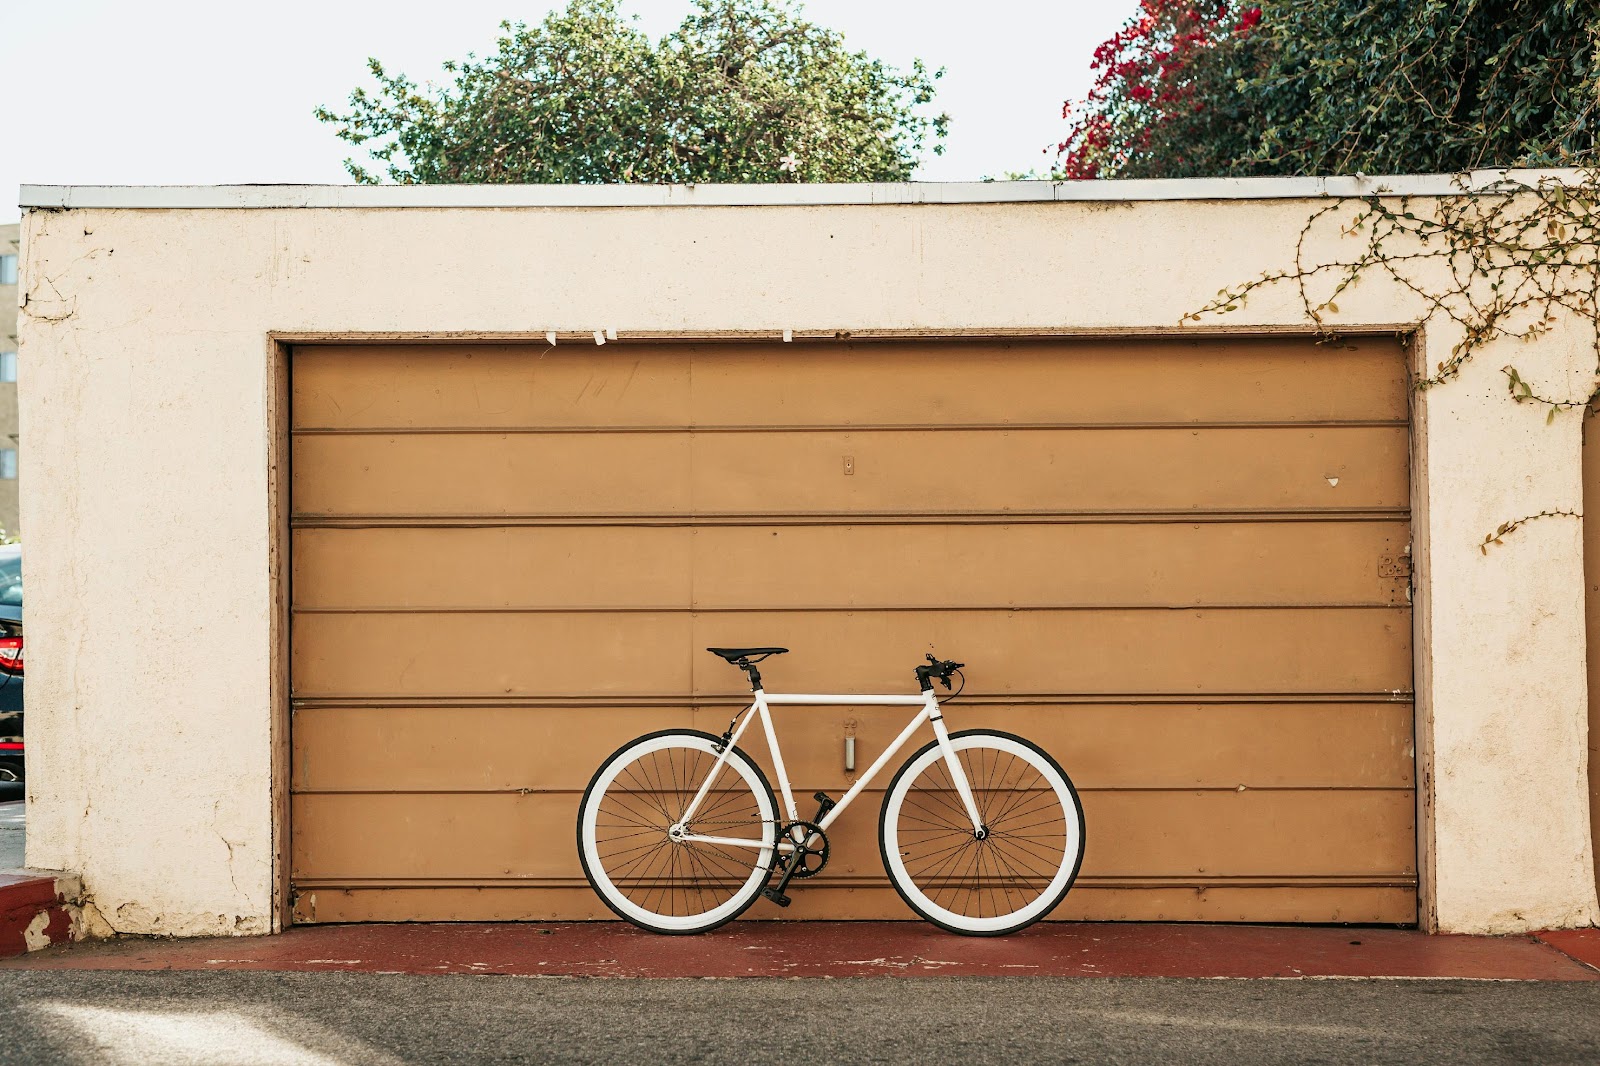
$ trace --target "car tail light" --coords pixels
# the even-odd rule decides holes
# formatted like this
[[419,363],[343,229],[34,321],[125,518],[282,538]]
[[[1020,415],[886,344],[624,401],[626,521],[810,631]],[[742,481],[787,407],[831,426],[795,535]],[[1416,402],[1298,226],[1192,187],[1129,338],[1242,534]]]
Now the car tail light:
[[22,676],[24,672],[23,637],[19,636],[0,636],[0,673],[12,676]]

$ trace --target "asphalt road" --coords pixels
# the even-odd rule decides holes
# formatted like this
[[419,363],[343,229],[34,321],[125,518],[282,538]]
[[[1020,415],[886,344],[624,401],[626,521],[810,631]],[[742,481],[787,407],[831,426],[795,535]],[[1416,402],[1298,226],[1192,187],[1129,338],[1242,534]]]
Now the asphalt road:
[[4,783],[8,789],[16,789],[18,797],[10,800],[4,791],[0,791],[0,872],[22,868],[24,864],[25,824],[26,805],[20,794],[24,786],[20,783]]
[[654,1063],[846,1062],[851,1063],[1183,1063],[1188,1064],[1341,1063],[1592,1063],[1600,1059],[1600,984],[1402,981],[1085,980],[1037,978],[622,980],[235,972],[70,972],[0,971],[0,1063],[159,1063],[165,1066],[327,1066],[331,1064]]

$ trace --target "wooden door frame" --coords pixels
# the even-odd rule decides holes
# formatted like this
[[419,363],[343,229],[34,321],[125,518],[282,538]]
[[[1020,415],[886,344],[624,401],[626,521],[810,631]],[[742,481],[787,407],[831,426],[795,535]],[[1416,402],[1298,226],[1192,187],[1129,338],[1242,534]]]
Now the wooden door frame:
[[1422,932],[1438,933],[1437,872],[1435,841],[1434,754],[1431,656],[1427,654],[1431,602],[1420,572],[1430,561],[1428,471],[1422,442],[1426,439],[1427,408],[1417,383],[1429,377],[1424,327],[1419,322],[1401,337],[1407,367],[1409,487],[1410,491],[1411,595],[1414,784],[1416,811],[1418,902],[1417,923]]
[[278,934],[291,924],[290,871],[291,824],[290,785],[291,721],[292,717],[290,659],[291,538],[289,533],[291,472],[291,342],[269,333],[266,354],[267,479],[269,535],[268,576],[271,593],[270,619],[271,647],[269,658],[272,865],[270,931]]

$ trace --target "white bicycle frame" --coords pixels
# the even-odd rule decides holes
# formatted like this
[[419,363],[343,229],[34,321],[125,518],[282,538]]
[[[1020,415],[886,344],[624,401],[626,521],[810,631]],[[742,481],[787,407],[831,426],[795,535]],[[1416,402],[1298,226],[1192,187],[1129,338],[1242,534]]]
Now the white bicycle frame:
[[[825,832],[926,721],[931,724],[955,786],[976,834],[985,832],[968,781],[952,745],[935,693],[930,688],[919,695],[867,695],[769,694],[757,688],[752,707],[748,708],[680,821],[669,830],[676,840],[762,849],[769,846],[765,841],[704,835],[684,831],[721,772],[731,750],[735,747],[753,719],[761,719],[789,821],[800,820],[768,705],[841,706],[916,706],[922,709],[816,825]],[[778,850],[793,850],[793,845],[779,840]]]

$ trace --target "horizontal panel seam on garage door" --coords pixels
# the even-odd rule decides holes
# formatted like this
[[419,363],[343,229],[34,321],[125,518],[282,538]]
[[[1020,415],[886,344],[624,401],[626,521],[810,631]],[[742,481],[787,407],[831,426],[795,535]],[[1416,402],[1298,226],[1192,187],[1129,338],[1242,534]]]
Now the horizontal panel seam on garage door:
[[304,614],[569,614],[804,613],[1034,612],[1043,611],[1129,611],[1334,610],[1409,610],[1409,604],[1390,601],[1347,601],[1320,603],[1220,602],[1156,604],[1144,603],[1040,603],[1020,604],[994,603],[899,605],[869,604],[764,606],[760,605],[685,606],[535,605],[467,606],[364,605],[360,606],[294,606],[294,612]]
[[502,514],[487,512],[462,512],[458,514],[355,514],[351,512],[297,512],[290,518],[295,528],[415,528],[422,531],[461,527],[501,527],[505,525],[575,525],[579,527],[610,527],[614,525],[647,525],[651,527],[695,527],[699,525],[937,525],[1037,525],[1041,523],[1085,523],[1111,525],[1151,522],[1193,523],[1208,522],[1384,522],[1411,517],[1411,507],[1277,507],[1255,511],[929,511],[815,511],[811,512],[735,511],[676,514],[631,511],[612,514]]
[[915,432],[1045,430],[1246,429],[1408,427],[1406,419],[1348,419],[1246,420],[1082,422],[1000,422],[771,424],[591,425],[530,426],[526,425],[398,426],[301,426],[291,430],[294,436],[369,435],[495,435],[715,433],[801,433]]
[[[424,696],[406,694],[317,695],[300,693],[294,700],[296,710],[336,709],[363,707],[398,709],[452,709],[478,707],[587,710],[651,708],[749,707],[749,696],[726,694],[688,695],[677,694],[643,695],[568,694],[544,696],[471,694]],[[1331,703],[1411,703],[1413,692],[1408,688],[1362,692],[1288,693],[1141,693],[1133,692],[990,695],[968,694],[961,697],[962,706],[1039,706],[1104,704],[1165,706],[1172,705],[1259,704],[1312,705]]]
[[[319,707],[378,706],[426,709],[483,706],[541,709],[587,709],[657,707],[681,708],[750,706],[749,696],[717,694],[625,693],[611,694],[560,693],[540,695],[510,694],[505,696],[477,693],[416,695],[402,692],[341,694],[301,691],[294,694],[296,710]],[[1211,692],[1109,690],[1097,692],[1021,693],[982,697],[975,694],[961,696],[961,706],[1004,705],[1132,704],[1331,703],[1410,703],[1414,692],[1409,686],[1385,689],[1298,693],[1277,691]]]
[[[1208,887],[1413,887],[1418,883],[1415,875],[1349,875],[1327,874],[1288,875],[1142,875],[1114,874],[1081,874],[1076,883],[1084,887],[1116,887],[1137,888],[1152,887],[1204,889]],[[478,887],[565,887],[588,888],[587,882],[581,877],[461,877],[457,876],[388,878],[318,876],[296,878],[297,887],[306,888],[416,887],[421,888]],[[808,888],[851,885],[888,886],[881,874],[844,875],[825,873],[808,883]]]
[[[1335,873],[1240,875],[1193,873],[1158,875],[1122,873],[1081,874],[1075,883],[1082,887],[1171,888],[1205,889],[1209,887],[1416,887],[1417,875],[1401,872],[1372,874],[1343,874]],[[325,874],[295,878],[298,888],[398,888],[503,887],[518,888],[567,887],[588,889],[588,883],[580,876],[531,875],[526,877],[465,876],[345,877]],[[851,874],[829,872],[809,881],[807,887],[890,887],[882,872]]]
[[[1109,786],[1074,786],[1078,793],[1127,793],[1131,792],[1178,793],[1299,792],[1412,792],[1411,785],[1220,785],[1214,786],[1196,785],[1148,786],[1127,785]],[[581,795],[584,790],[580,788],[541,787],[537,788],[306,788],[296,787],[292,790],[299,795]],[[872,793],[881,794],[887,790],[884,786],[864,789],[863,794]]]

